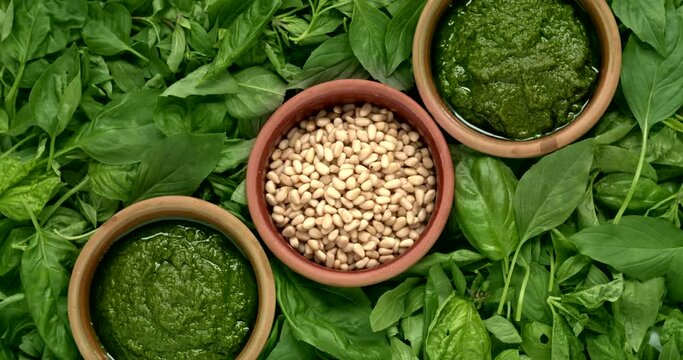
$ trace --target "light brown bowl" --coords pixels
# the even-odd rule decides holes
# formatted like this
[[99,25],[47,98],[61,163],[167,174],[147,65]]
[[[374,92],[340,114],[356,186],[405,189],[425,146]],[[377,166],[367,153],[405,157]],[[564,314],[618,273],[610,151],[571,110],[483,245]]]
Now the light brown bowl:
[[[312,87],[295,96],[278,109],[270,118],[259,133],[250,156],[248,164],[246,189],[250,213],[259,234],[270,250],[286,265],[298,273],[312,280],[332,286],[345,287],[355,287],[371,285],[392,278],[410,267],[427,253],[439,236],[446,223],[452,203],[454,187],[454,176],[452,162],[447,144],[439,128],[426,111],[408,96],[388,86],[376,82],[364,80],[336,80]],[[293,126],[322,110],[349,103],[361,104],[365,102],[392,110],[398,119],[405,121],[420,133],[428,147],[435,165],[437,182],[437,197],[434,210],[425,229],[413,246],[394,260],[371,269],[344,271],[327,268],[305,258],[285,240],[271,219],[264,192],[266,168],[279,137],[286,135]]]
[[616,21],[609,7],[604,0],[578,0],[579,4],[584,8],[590,19],[597,34],[600,45],[601,68],[596,86],[587,105],[578,117],[565,127],[550,134],[536,139],[525,141],[505,140],[488,136],[471,128],[455,115],[445,103],[435,85],[431,67],[433,36],[441,18],[452,0],[428,0],[419,20],[413,44],[413,67],[419,93],[427,108],[441,127],[462,143],[481,152],[500,157],[519,158],[538,157],[554,151],[571,143],[580,138],[596,124],[610,104],[618,85],[621,65],[621,43]]
[[91,322],[90,307],[90,293],[91,283],[98,264],[113,243],[129,232],[146,224],[161,220],[175,219],[192,221],[212,227],[228,236],[245,255],[253,268],[257,282],[258,292],[258,311],[256,320],[249,339],[236,359],[247,360],[255,359],[263,348],[270,333],[274,317],[275,305],[275,289],[272,271],[264,250],[249,229],[230,213],[215,205],[199,199],[181,196],[168,196],[150,199],[132,205],[122,210],[101,226],[83,248],[76,262],[70,281],[68,295],[68,316],[74,338],[82,356],[87,360],[111,359],[98,339]]

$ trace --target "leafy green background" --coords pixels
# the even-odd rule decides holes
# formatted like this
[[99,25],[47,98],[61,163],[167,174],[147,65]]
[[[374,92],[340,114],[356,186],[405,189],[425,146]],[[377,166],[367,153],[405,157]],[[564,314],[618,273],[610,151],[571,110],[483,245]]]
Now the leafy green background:
[[[76,359],[80,356],[71,336],[66,311],[67,284],[79,249],[96,229],[122,207],[142,199],[169,194],[192,195],[218,204],[250,225],[244,183],[246,161],[260,127],[281,103],[302,89],[337,78],[373,78],[416,96],[410,59],[413,34],[424,0],[125,0],[102,2],[79,0],[0,0],[0,225],[0,359]],[[456,183],[455,205],[444,233],[431,253],[397,279],[362,289],[339,289],[316,284],[293,273],[276,260],[271,261],[277,284],[278,316],[261,359],[648,359],[680,359],[683,351],[683,232],[681,228],[683,193],[683,9],[680,0],[613,0],[610,5],[618,18],[624,46],[621,86],[608,113],[585,139],[541,159],[501,160],[452,144]]]

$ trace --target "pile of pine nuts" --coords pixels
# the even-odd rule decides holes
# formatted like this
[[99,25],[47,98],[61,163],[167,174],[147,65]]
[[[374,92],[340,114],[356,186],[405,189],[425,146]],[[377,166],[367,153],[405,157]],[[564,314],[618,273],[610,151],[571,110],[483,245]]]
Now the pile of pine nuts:
[[348,270],[372,268],[391,261],[411,247],[419,238],[434,209],[436,194],[436,182],[434,165],[427,147],[421,141],[421,136],[406,123],[397,121],[392,112],[365,104],[361,107],[350,104],[323,111],[296,126],[280,141],[271,156],[265,186],[267,203],[271,206],[272,219],[290,245],[307,258],[330,268]]

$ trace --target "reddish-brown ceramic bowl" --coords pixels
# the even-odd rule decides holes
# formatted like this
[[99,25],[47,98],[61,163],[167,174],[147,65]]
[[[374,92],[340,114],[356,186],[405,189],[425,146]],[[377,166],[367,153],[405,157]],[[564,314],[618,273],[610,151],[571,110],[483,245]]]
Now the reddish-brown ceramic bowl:
[[112,244],[134,229],[159,220],[177,219],[197,222],[214,228],[228,236],[250,261],[257,281],[258,295],[258,313],[249,339],[237,358],[243,360],[256,359],[265,345],[273,323],[275,308],[275,291],[273,275],[266,254],[258,241],[247,227],[234,216],[220,207],[199,199],[181,196],[168,196],[150,199],[131,205],[118,213],[100,227],[83,248],[75,264],[70,281],[68,295],[68,316],[73,335],[80,352],[85,360],[104,360],[111,359],[98,339],[92,324],[90,312],[90,293],[91,283],[98,264]]
[[[312,87],[295,96],[278,109],[269,119],[257,137],[248,164],[246,188],[249,208],[252,219],[261,237],[273,254],[289,267],[301,275],[321,283],[341,287],[355,287],[371,285],[394,277],[410,267],[427,253],[439,236],[446,223],[452,203],[454,187],[453,165],[447,144],[439,128],[427,112],[408,96],[388,86],[375,82],[364,80],[336,80]],[[293,126],[322,110],[349,103],[361,104],[365,102],[392,110],[397,118],[407,122],[420,133],[428,146],[435,165],[437,181],[437,197],[434,210],[425,229],[416,243],[408,250],[393,261],[371,269],[344,271],[327,268],[307,259],[289,245],[271,219],[269,209],[264,194],[266,168],[279,137],[286,135]]]
[[451,111],[444,101],[435,85],[431,67],[433,35],[443,14],[452,2],[452,0],[429,0],[423,10],[417,26],[413,44],[413,66],[417,87],[426,106],[439,125],[451,135],[465,145],[481,152],[500,157],[519,158],[538,157],[556,150],[569,144],[580,138],[596,124],[609,106],[618,85],[621,65],[621,43],[616,21],[607,3],[603,0],[578,0],[590,19],[600,44],[601,67],[597,84],[587,105],[579,116],[568,125],[548,135],[536,139],[525,141],[506,140],[492,137],[477,131],[466,124]]

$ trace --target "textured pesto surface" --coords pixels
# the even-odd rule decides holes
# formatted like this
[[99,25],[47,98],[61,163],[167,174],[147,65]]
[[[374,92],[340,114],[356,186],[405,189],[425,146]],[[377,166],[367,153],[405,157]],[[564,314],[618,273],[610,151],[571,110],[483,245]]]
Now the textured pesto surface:
[[526,139],[547,133],[573,120],[585,104],[597,76],[586,27],[576,15],[574,6],[559,0],[473,0],[466,6],[464,1],[456,1],[443,17],[435,39],[435,73],[438,87],[457,112],[467,121],[485,130],[507,138]]
[[142,227],[119,241],[108,251],[95,276],[91,301],[94,327],[103,345],[116,360],[131,359],[230,359],[235,357],[245,344],[257,313],[257,292],[255,276],[248,261],[231,242],[220,233],[199,224],[182,222],[159,222]]

